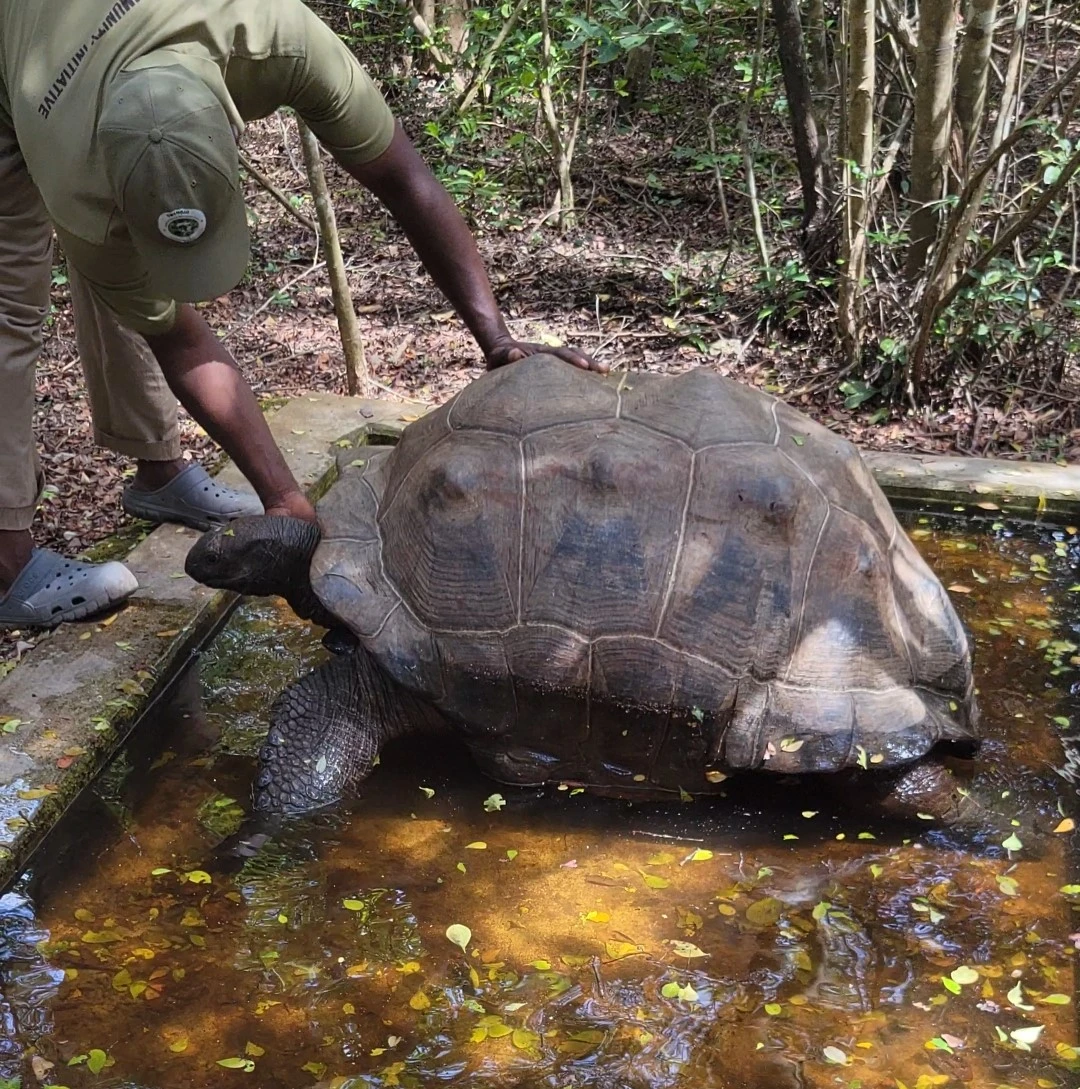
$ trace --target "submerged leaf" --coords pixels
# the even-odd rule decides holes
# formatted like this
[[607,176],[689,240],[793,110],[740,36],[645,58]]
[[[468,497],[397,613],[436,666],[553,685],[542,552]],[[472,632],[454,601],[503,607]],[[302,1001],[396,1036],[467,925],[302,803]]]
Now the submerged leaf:
[[745,913],[748,921],[756,926],[766,927],[775,924],[782,914],[783,906],[780,901],[773,897],[766,897],[749,905]]
[[835,1046],[829,1045],[824,1048],[822,1053],[824,1058],[827,1063],[838,1065],[848,1065],[851,1061],[848,1055],[841,1049]]

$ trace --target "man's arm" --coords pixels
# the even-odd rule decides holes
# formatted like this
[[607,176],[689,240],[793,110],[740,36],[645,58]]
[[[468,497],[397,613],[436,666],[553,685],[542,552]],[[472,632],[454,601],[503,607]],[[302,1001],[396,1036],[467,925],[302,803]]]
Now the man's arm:
[[450,195],[428,167],[398,123],[388,149],[369,163],[342,165],[384,204],[404,231],[428,272],[469,328],[485,356],[489,370],[513,362],[538,352],[550,353],[582,369],[608,370],[584,353],[572,348],[556,348],[516,341],[509,332],[496,302],[474,239]]

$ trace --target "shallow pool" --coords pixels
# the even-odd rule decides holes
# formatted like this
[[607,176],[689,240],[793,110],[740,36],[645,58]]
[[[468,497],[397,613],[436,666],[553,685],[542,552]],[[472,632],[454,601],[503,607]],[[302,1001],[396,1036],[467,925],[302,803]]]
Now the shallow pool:
[[1075,1087],[1080,1066],[1073,1006],[1080,889],[1072,865],[1075,766],[1079,775],[1080,586],[1072,586],[1077,534],[1002,525],[967,537],[942,521],[911,519],[912,535],[948,586],[974,636],[986,743],[971,786],[1027,826],[1036,816],[1044,831],[1038,842],[948,834],[924,822],[891,824],[829,791],[768,777],[732,780],[727,799],[636,805],[559,788],[523,791],[484,780],[453,743],[407,738],[387,750],[359,799],[337,812],[287,824],[248,858],[220,850],[242,823],[269,700],[324,655],[312,630],[268,602],[244,607],[167,709],[154,718],[66,821],[0,907],[0,1085],[98,1087],[306,1086],[659,1087],[1042,1087]]

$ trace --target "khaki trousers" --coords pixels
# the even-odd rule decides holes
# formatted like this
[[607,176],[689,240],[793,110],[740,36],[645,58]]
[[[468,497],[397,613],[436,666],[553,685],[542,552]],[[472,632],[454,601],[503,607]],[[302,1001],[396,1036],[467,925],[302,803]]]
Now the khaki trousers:
[[[0,530],[25,530],[31,525],[43,481],[33,430],[35,399],[35,367],[41,349],[43,324],[48,311],[53,247],[52,229],[38,190],[32,182],[10,126],[0,122]],[[70,281],[78,349],[86,380],[96,443],[135,459],[165,461],[181,456],[177,424],[177,403],[144,339],[120,326],[100,304],[72,268]]]

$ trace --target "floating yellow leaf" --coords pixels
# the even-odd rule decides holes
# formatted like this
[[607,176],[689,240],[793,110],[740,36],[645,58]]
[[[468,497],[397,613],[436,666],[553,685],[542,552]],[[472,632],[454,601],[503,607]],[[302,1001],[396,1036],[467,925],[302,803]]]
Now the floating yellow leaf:
[[583,921],[600,924],[606,923],[610,921],[610,914],[606,912],[591,910],[581,916]]
[[184,873],[184,879],[189,882],[195,884],[212,884],[212,877],[208,872],[201,870],[194,870]]
[[655,889],[664,889],[670,887],[671,881],[658,875],[649,874],[642,872],[641,876],[646,886]]
[[421,1011],[429,1009],[431,1005],[431,1001],[422,990],[419,990],[409,998],[409,1006],[414,1010]]
[[1073,831],[1076,826],[1073,818],[1063,818],[1053,830],[1053,832],[1058,834],[1067,833]]
[[771,1016],[779,1016],[782,1012],[782,1005],[775,1003],[768,1003],[763,1007],[766,1013]]
[[475,841],[465,845],[465,849],[478,850],[483,850],[487,849],[488,844],[484,841]]
[[805,744],[805,739],[797,739],[793,737],[789,737],[781,740],[779,745],[781,751],[787,753],[794,753],[799,751]]
[[342,906],[347,910],[357,912],[364,910],[365,906],[363,901],[355,899],[344,899],[342,902]]
[[701,862],[711,860],[714,856],[712,851],[707,849],[698,848],[693,851],[683,862]]
[[534,1051],[541,1038],[535,1033],[525,1028],[517,1028],[512,1030],[512,1043],[515,1048],[526,1051]]

